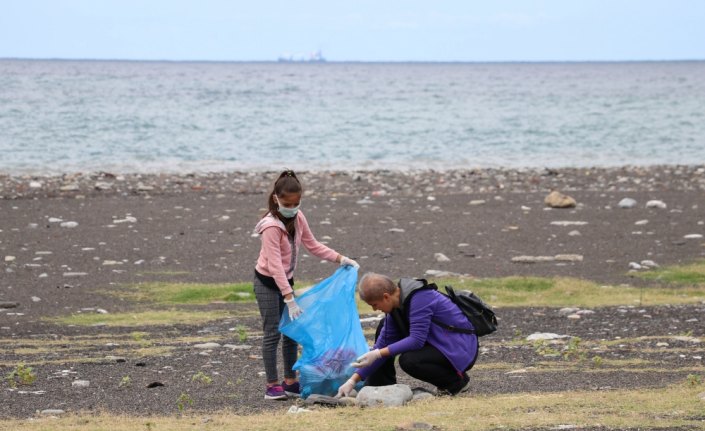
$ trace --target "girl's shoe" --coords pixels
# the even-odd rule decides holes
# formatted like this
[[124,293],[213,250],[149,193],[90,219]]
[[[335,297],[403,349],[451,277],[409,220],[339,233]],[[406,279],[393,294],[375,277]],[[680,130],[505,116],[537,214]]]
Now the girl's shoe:
[[300,397],[300,386],[298,381],[293,383],[294,384],[287,384],[284,380],[281,385],[286,395],[294,397]]
[[271,386],[267,386],[266,391],[264,397],[265,400],[287,400],[287,395],[282,386],[276,384]]

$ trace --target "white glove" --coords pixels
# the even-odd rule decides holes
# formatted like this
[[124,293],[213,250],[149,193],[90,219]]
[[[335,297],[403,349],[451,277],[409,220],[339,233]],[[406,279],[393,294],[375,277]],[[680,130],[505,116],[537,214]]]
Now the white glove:
[[339,387],[337,393],[335,397],[340,398],[344,396],[346,397],[350,396],[350,394],[354,388],[356,384],[356,382],[351,379],[348,379],[344,384]]
[[298,318],[303,312],[303,311],[298,305],[296,302],[294,297],[292,296],[289,300],[285,299],[284,300],[288,308],[288,310],[289,316],[292,321]]
[[362,355],[356,359],[357,360],[350,365],[357,368],[362,368],[366,367],[370,365],[378,359],[382,357],[379,349],[375,349],[371,351]]
[[345,256],[341,256],[340,266],[351,266],[356,269],[359,269],[359,265],[356,261]]

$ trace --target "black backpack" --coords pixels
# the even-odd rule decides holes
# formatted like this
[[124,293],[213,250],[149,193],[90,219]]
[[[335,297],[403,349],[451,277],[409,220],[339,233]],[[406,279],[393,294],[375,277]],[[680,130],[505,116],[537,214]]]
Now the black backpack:
[[490,334],[496,331],[498,323],[494,311],[478,296],[471,291],[461,290],[457,292],[450,286],[444,286],[447,294],[451,301],[456,304],[471,323],[475,329],[474,331],[454,327],[435,320],[432,321],[440,326],[453,331],[467,333],[474,333],[479,337]]
[[[468,319],[475,329],[471,330],[448,325],[433,318],[432,322],[446,329],[456,332],[471,334],[475,334],[479,337],[490,334],[496,331],[498,323],[494,311],[481,298],[470,291],[462,290],[457,292],[450,286],[445,286],[446,294],[453,303],[457,305],[462,312]],[[408,306],[406,306],[407,311],[403,317],[400,309],[396,309],[392,311],[392,316],[396,324],[403,333],[409,334],[408,323]],[[438,290],[436,283],[428,283],[423,279],[417,279],[425,284],[417,290],[424,289]],[[403,301],[408,304],[411,298],[416,291]]]

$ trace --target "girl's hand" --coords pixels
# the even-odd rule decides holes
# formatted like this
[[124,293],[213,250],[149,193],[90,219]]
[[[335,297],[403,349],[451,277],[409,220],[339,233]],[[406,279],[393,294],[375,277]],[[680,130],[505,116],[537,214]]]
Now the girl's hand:
[[288,299],[284,298],[284,302],[287,304],[289,316],[292,321],[297,319],[303,312],[303,311],[298,305],[295,300],[293,296],[292,296]]
[[341,256],[340,262],[340,266],[351,266],[356,269],[359,269],[359,265],[356,261],[345,256]]

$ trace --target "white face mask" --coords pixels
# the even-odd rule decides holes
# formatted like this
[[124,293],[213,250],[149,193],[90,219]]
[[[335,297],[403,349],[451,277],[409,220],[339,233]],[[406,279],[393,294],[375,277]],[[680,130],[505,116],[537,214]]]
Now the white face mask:
[[296,216],[301,205],[300,204],[295,207],[290,208],[284,207],[283,207],[279,201],[277,196],[275,195],[274,197],[276,202],[278,206],[278,212],[285,218],[292,218]]

